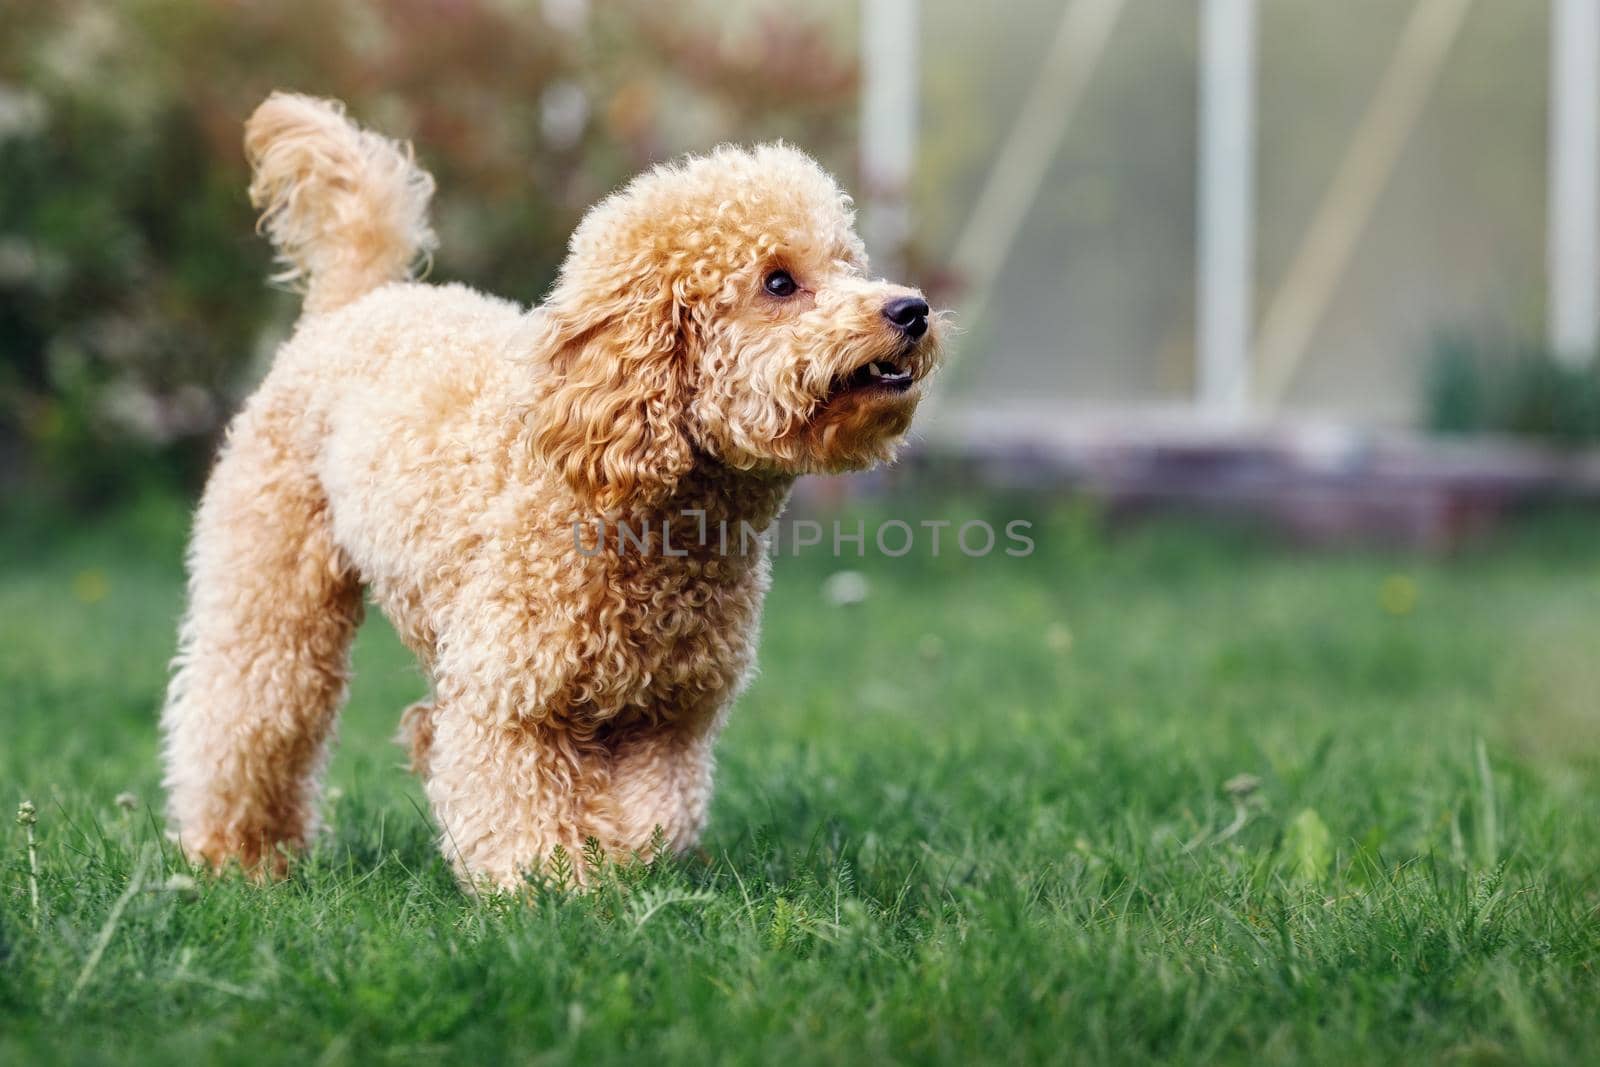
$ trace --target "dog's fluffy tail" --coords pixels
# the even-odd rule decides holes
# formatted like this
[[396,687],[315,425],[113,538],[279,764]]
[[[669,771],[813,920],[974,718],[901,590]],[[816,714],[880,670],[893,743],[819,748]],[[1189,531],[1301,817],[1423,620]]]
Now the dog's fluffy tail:
[[261,214],[258,228],[269,236],[283,266],[273,279],[304,288],[306,312],[329,312],[388,282],[403,279],[436,248],[436,238],[428,222],[428,205],[435,187],[431,176],[415,164],[411,147],[361,129],[345,117],[342,103],[278,91],[260,105],[245,126],[245,152],[254,172],[249,194]]

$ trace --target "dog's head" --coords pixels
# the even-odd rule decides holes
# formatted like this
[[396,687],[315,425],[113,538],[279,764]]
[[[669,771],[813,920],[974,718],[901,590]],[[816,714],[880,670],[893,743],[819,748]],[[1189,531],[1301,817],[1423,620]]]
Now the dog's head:
[[814,161],[788,146],[768,145],[750,151],[729,147],[645,174],[592,209],[575,232],[557,284],[539,314],[549,363],[534,418],[534,446],[584,499],[605,508],[660,499],[701,456],[733,468],[788,474],[856,469],[890,458],[909,427],[923,381],[936,365],[941,322],[916,290],[870,278],[848,198]]

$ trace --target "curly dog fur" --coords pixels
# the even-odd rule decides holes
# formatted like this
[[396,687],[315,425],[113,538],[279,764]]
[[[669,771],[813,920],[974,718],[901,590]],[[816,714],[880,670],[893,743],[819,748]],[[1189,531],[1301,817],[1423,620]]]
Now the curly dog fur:
[[[575,855],[591,837],[615,855],[648,854],[657,827],[672,850],[693,844],[706,818],[716,734],[752,667],[768,557],[697,543],[695,530],[724,521],[769,526],[799,474],[860,468],[892,457],[937,358],[938,315],[897,325],[887,304],[925,306],[916,291],[869,279],[848,199],[815,162],[789,147],[728,148],[651,170],[593,208],[579,226],[549,298],[531,311],[458,285],[425,286],[406,279],[435,243],[426,215],[433,184],[404,147],[350,124],[337,103],[275,93],[246,125],[253,198],[290,278],[305,287],[304,317],[231,427],[197,512],[189,558],[189,603],[163,720],[171,821],[190,855],[274,873],[316,832],[319,779],[348,677],[348,649],[370,596],[425,667],[432,695],[405,712],[402,730],[441,829],[441,846],[465,880],[510,887],[562,845]],[[645,547],[576,536],[601,520],[650,531]],[[912,376],[908,389],[863,380],[885,369]]]

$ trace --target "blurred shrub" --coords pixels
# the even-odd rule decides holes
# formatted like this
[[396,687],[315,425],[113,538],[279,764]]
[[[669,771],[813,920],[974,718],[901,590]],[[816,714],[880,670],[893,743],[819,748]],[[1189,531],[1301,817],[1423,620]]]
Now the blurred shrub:
[[737,15],[690,0],[547,0],[541,5],[478,0],[260,0],[76,0],[30,0],[0,13],[0,474],[1,481],[30,475],[79,502],[100,500],[155,481],[193,483],[202,474],[218,430],[292,321],[297,302],[264,286],[270,251],[254,234],[239,140],[242,121],[269,90],[282,87],[345,99],[358,119],[416,142],[420,158],[440,179],[434,215],[443,242],[433,272],[532,302],[547,287],[572,225],[585,207],[653,159],[727,140],[791,138],[841,170],[848,163],[856,72],[843,35],[785,6],[742,5]]
[[1495,346],[1463,336],[1446,336],[1436,342],[1425,387],[1429,428],[1436,432],[1453,434],[1500,433],[1524,436],[1567,446],[1580,446],[1600,442],[1600,363],[1593,359],[1580,366],[1558,361],[1546,350],[1529,346]]

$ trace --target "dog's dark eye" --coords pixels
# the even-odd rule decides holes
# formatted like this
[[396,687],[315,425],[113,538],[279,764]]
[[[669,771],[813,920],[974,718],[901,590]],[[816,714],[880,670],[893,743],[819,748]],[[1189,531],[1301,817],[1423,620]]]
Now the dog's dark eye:
[[794,294],[798,287],[791,275],[787,271],[778,270],[767,275],[764,281],[765,292],[777,297],[786,297]]

